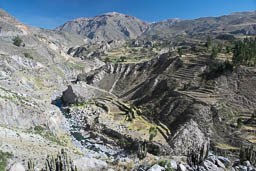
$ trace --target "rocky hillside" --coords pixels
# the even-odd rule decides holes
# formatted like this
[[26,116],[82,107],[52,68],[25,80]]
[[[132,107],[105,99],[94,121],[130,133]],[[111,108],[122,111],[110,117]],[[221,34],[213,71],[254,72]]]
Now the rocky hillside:
[[[40,29],[24,25],[4,11],[0,9],[0,170],[12,169],[10,170],[36,170],[54,168],[61,166],[81,170],[177,170],[252,170],[256,163],[255,136],[256,125],[255,112],[256,103],[255,98],[255,67],[237,66],[232,63],[232,55],[233,42],[225,37],[241,40],[244,35],[252,37],[255,32],[255,12],[240,13],[214,18],[203,18],[187,21],[175,19],[149,24],[132,17],[117,13],[108,13],[92,18],[81,18],[67,23],[55,30]],[[206,41],[206,36],[211,36],[211,40]],[[54,155],[50,159],[47,155]]]
[[211,17],[201,18],[193,20],[182,20],[184,21],[176,20],[168,20],[155,23],[149,29],[143,33],[142,38],[150,37],[155,39],[156,37],[162,38],[173,37],[179,35],[189,35],[200,34],[204,33],[211,34],[226,33],[233,34],[254,35],[256,32],[256,12],[244,12],[242,13],[234,13],[230,15],[226,15],[218,17]]
[[111,12],[113,13],[106,13],[102,15],[91,18],[79,18],[72,21],[70,21],[61,26],[57,27],[56,30],[62,31],[79,34],[80,35],[85,37],[91,40],[98,41],[124,40],[137,38],[138,36],[142,34],[149,25],[149,24],[138,19],[134,17],[122,14],[115,12]]

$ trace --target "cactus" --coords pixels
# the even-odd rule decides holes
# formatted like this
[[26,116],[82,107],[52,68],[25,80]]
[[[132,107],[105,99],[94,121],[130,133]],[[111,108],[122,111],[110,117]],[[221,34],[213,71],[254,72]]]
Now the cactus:
[[[77,167],[74,166],[73,162],[64,150],[65,149],[62,149],[60,154],[59,152],[56,157],[52,156],[47,156],[44,168],[40,171],[78,171]],[[30,171],[34,171],[34,163],[30,160],[28,163],[28,170]]]
[[250,147],[244,147],[246,148],[242,147],[240,149],[240,153],[239,158],[240,156],[240,162],[243,163],[243,162],[248,160],[248,162],[249,160],[251,164],[254,165],[256,164],[256,152],[252,144]]
[[34,161],[33,163],[30,159],[28,162],[28,171],[34,171],[35,163],[34,165]]
[[146,157],[148,149],[147,151],[147,143],[145,140],[143,143],[139,142],[137,155],[139,159],[142,159]]
[[195,148],[195,149],[188,152],[187,157],[187,162],[191,167],[194,166],[200,165],[207,157],[209,152],[209,145],[210,144],[206,143],[204,144],[200,147],[199,148]]

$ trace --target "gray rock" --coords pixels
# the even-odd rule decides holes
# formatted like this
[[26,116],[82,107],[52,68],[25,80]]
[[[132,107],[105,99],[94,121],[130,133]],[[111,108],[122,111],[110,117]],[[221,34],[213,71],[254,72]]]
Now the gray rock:
[[172,160],[170,162],[170,167],[176,170],[178,167],[176,161]]
[[165,169],[165,168],[160,166],[157,164],[153,165],[148,171],[164,171]]
[[18,163],[14,163],[8,171],[25,171],[25,170],[24,166],[20,163],[16,162]]
[[213,156],[209,156],[206,160],[208,160],[215,164],[217,159],[216,156],[212,155]]
[[218,160],[219,160],[223,163],[226,164],[230,164],[231,162],[229,159],[222,156],[217,156]]
[[[174,153],[178,155],[187,153],[188,151],[193,150],[197,147],[201,147],[208,142],[208,139],[200,129],[198,124],[195,121],[191,120],[190,121],[181,126],[181,128],[176,132],[178,132],[177,134],[173,136],[173,138],[169,141],[171,146],[174,150]],[[197,146],[195,147],[194,145],[196,144]]]
[[206,170],[217,171],[218,171],[218,168],[215,164],[208,160],[205,160],[202,164],[202,165]]
[[233,167],[232,166],[230,170],[232,171],[236,171],[237,170]]
[[225,169],[226,168],[224,164],[219,160],[217,158],[216,162],[217,166],[222,168]]
[[247,167],[245,166],[239,165],[238,167],[240,171],[247,171]]
[[105,96],[109,95],[108,92],[105,91],[100,89],[95,88],[84,83],[85,84],[81,83],[77,85],[72,85],[68,86],[68,89],[63,92],[63,94],[62,99],[64,104],[66,105],[83,102],[86,102],[92,98],[95,98],[106,95]]
[[248,161],[244,161],[243,164],[248,167],[252,166],[251,165],[250,161],[246,160]]
[[107,163],[101,160],[96,159],[94,158],[90,158],[85,157],[81,158],[74,160],[74,165],[77,166],[78,170],[82,171],[93,170],[99,170],[103,169],[107,167]]
[[181,171],[186,171],[187,170],[185,166],[183,164],[179,164],[178,167],[178,169],[176,170]]

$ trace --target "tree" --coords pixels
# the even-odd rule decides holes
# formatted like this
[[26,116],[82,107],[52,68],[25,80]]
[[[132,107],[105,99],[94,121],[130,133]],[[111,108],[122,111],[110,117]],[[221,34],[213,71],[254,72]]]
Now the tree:
[[228,53],[229,55],[230,51],[231,51],[229,46],[226,46],[226,53]]
[[13,40],[13,44],[19,47],[20,47],[23,41],[19,36],[17,36],[12,39]]
[[211,49],[210,48],[212,44],[212,40],[210,36],[208,36],[207,39],[206,45],[207,49]]
[[247,38],[242,41],[236,41],[234,44],[233,52],[233,56],[232,60],[235,65],[241,65],[239,64],[253,66],[256,62],[256,39],[249,39]]
[[178,53],[180,57],[181,57],[183,53],[181,48],[178,48]]
[[121,62],[124,62],[127,58],[125,56],[121,56],[120,59]]
[[210,59],[215,59],[216,58],[218,53],[218,49],[215,47],[213,47],[212,50],[212,52],[210,56]]

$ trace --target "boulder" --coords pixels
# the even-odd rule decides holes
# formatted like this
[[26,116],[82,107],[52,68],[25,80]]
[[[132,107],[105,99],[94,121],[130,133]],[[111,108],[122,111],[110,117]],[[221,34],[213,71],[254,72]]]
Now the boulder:
[[165,168],[160,166],[157,164],[153,165],[150,169],[147,170],[150,171],[165,171]]
[[183,164],[179,164],[178,167],[178,169],[176,170],[181,171],[186,171],[187,170],[185,166]]
[[20,163],[17,162],[13,164],[8,171],[25,171],[25,170],[24,166]]
[[217,157],[219,161],[220,160],[222,163],[226,164],[230,164],[231,162],[229,159],[222,156],[219,156]]
[[176,161],[172,160],[170,162],[170,166],[171,168],[176,170],[178,166],[177,165]]
[[106,168],[107,167],[107,163],[101,160],[96,159],[94,158],[90,158],[84,157],[82,158],[81,158],[74,160],[74,164],[77,168],[79,171],[96,170],[101,170]]
[[218,171],[218,168],[215,164],[208,160],[205,160],[202,164],[202,165],[206,170],[213,171]]
[[224,164],[219,160],[217,158],[216,162],[217,166],[224,169],[226,168]]

